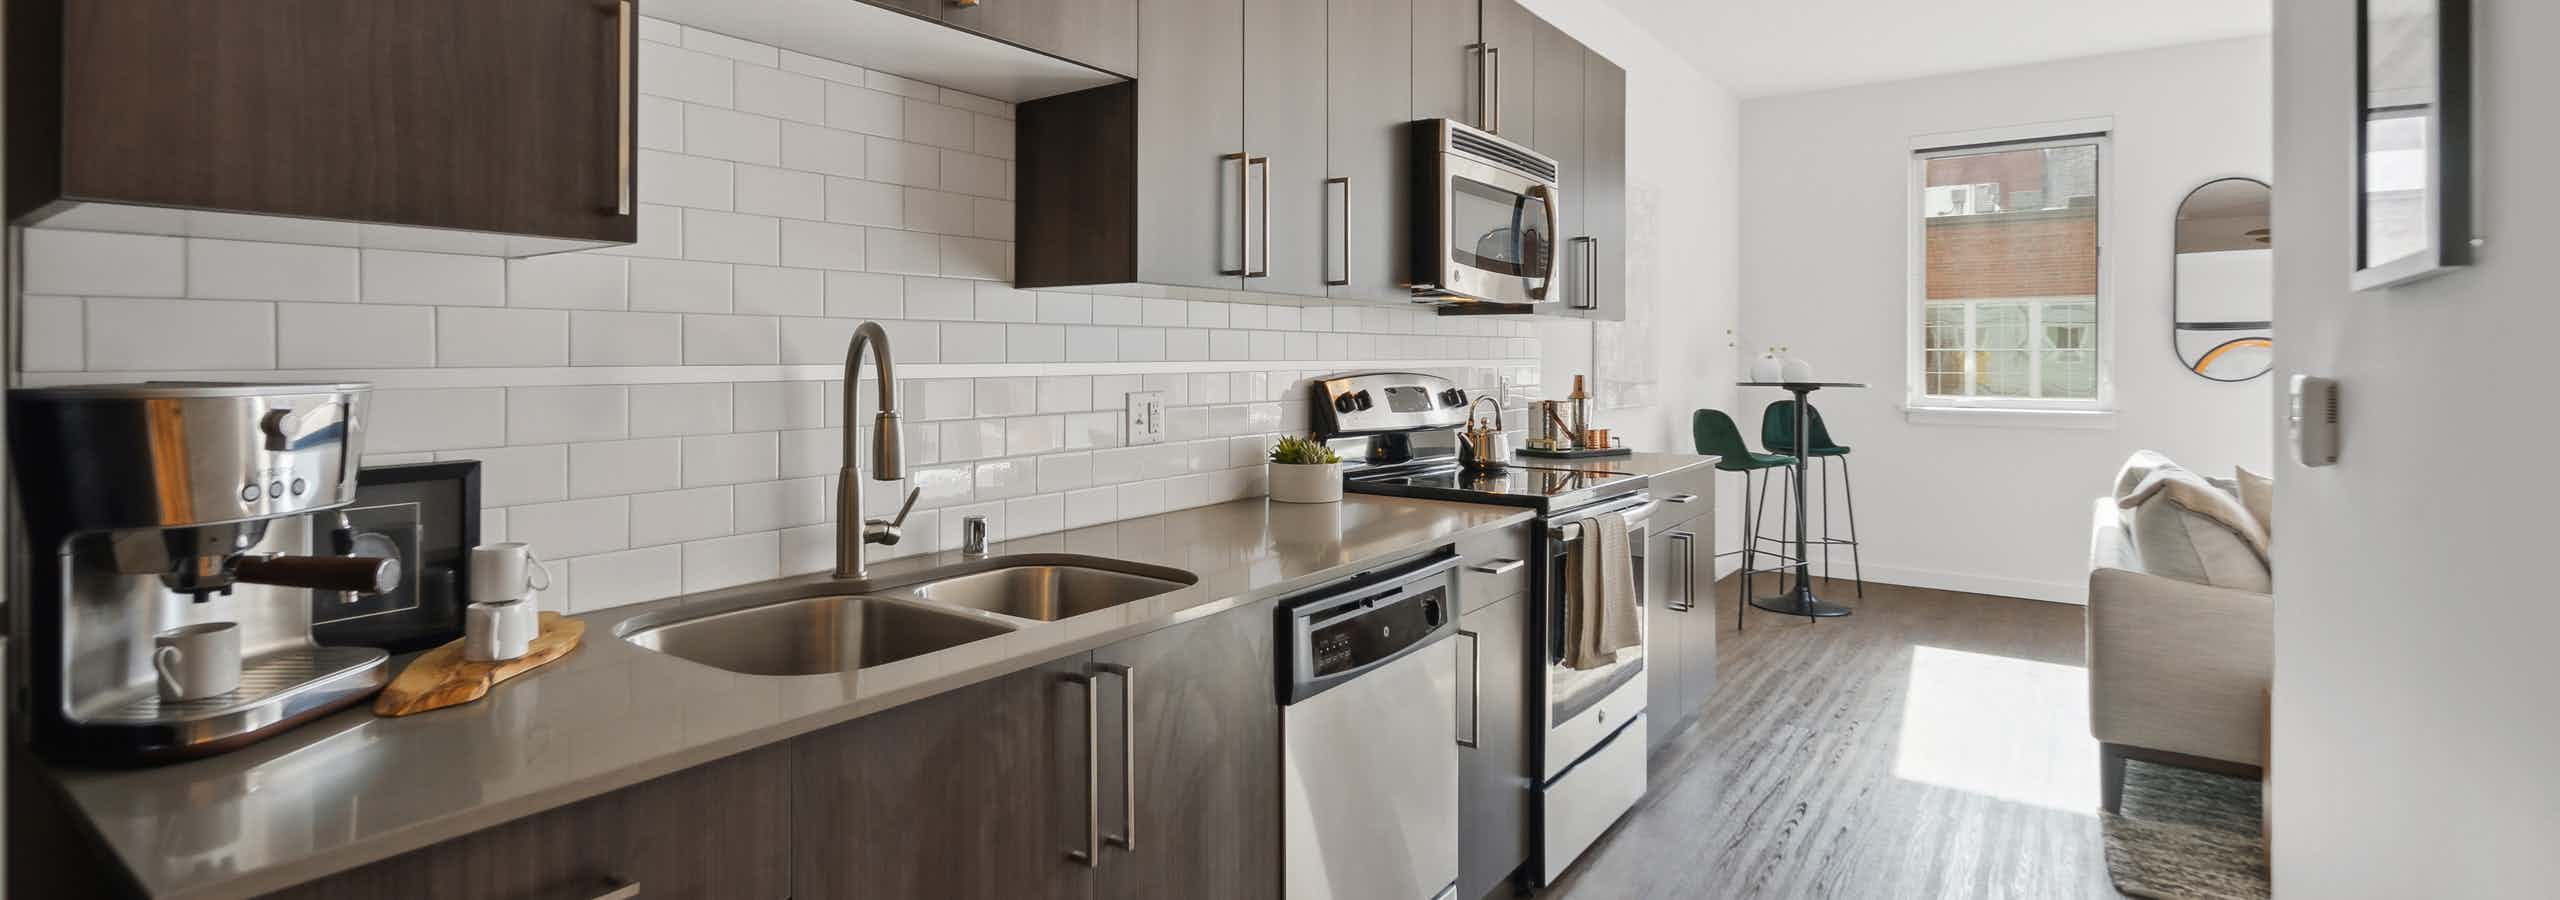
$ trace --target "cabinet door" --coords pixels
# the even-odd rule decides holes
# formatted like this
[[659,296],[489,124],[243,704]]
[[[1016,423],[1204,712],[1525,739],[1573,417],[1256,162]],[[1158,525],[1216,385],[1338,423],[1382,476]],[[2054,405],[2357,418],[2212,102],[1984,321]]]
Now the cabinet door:
[[1242,289],[1247,237],[1244,151],[1244,67],[1237,58],[1243,47],[1244,4],[1239,0],[1139,0],[1139,68],[1148,75],[1137,87],[1138,280],[1150,284]]
[[1412,0],[1410,57],[1412,117],[1416,119],[1445,118],[1481,126],[1483,117],[1478,107],[1480,69],[1475,47],[1480,39],[1478,0]]
[[1647,533],[1642,574],[1645,609],[1647,709],[1652,721],[1648,729],[1649,746],[1659,749],[1682,729],[1689,711],[1683,691],[1687,634],[1698,622],[1694,614],[1683,614],[1678,608],[1684,598],[1685,585],[1681,580],[1685,556],[1669,530],[1653,529]]
[[1536,72],[1534,114],[1535,150],[1558,160],[1561,175],[1560,182],[1564,200],[1559,211],[1560,268],[1563,273],[1563,308],[1570,309],[1585,303],[1587,254],[1578,238],[1587,234],[1584,221],[1587,184],[1582,108],[1584,101],[1584,46],[1565,33],[1541,20],[1534,23]]
[[[455,0],[427,3],[266,0],[256,3],[174,3],[167,0],[81,0],[62,4],[61,134],[21,137],[61,148],[59,194],[72,198],[623,242],[636,238],[636,216],[628,210],[635,118],[626,73],[636,74],[636,8],[593,0]],[[50,197],[17,196],[15,209]]]
[[1491,130],[1508,139],[1534,148],[1538,146],[1535,116],[1538,64],[1537,33],[1544,23],[1515,0],[1482,0],[1482,38],[1494,55],[1493,72],[1494,115]]
[[1327,111],[1326,80],[1327,0],[1245,0],[1245,146],[1259,162],[1252,168],[1254,259],[1243,285],[1250,290],[1314,296],[1325,295],[1327,243]]
[[1100,761],[1088,748],[1081,656],[961,689],[795,739],[791,744],[795,789],[786,806],[792,810],[792,896],[798,900],[853,898],[1028,898],[1082,900],[1090,894],[1090,869],[1068,855],[1088,846],[1086,784]]
[[1408,257],[1403,251],[1411,218],[1408,166],[1414,68],[1411,57],[1414,0],[1330,0],[1327,16],[1326,65],[1327,158],[1331,177],[1346,180],[1342,185],[1328,185],[1323,229],[1326,293],[1333,298],[1387,301],[1410,300]]
[[1595,287],[1584,302],[1595,307],[1581,313],[1587,317],[1616,321],[1625,319],[1627,223],[1626,186],[1626,83],[1624,70],[1592,51],[1585,56],[1583,117],[1585,133],[1583,152],[1585,177],[1584,225],[1576,226],[1578,233],[1593,239],[1588,251],[1591,282]]
[[637,887],[640,896],[718,898],[722,900],[781,900],[792,895],[788,855],[793,849],[790,816],[794,798],[789,750],[770,745],[264,896],[264,900],[336,900],[359,897],[392,900],[444,898],[595,897],[623,887]]
[[1525,593],[1462,614],[1460,636],[1460,863],[1459,898],[1482,898],[1531,857],[1533,836],[1531,821],[1535,798],[1531,705],[1535,697],[1533,674],[1539,670],[1529,641],[1531,606]]
[[1717,685],[1717,638],[1714,581],[1714,531],[1711,517],[1702,517],[1672,531],[1670,550],[1678,554],[1673,588],[1683,591],[1680,618],[1684,620],[1680,637],[1681,679],[1680,697],[1685,715],[1694,716],[1701,711]]
[[1137,75],[1137,0],[989,0],[966,6],[943,0],[917,0],[941,5],[942,22],[1105,70],[1132,76]]
[[1107,841],[1095,880],[1097,896],[1114,900],[1277,900],[1280,887],[1279,713],[1275,702],[1272,606],[1265,602],[1101,648],[1093,654],[1096,687],[1103,692],[1103,794],[1101,826]]

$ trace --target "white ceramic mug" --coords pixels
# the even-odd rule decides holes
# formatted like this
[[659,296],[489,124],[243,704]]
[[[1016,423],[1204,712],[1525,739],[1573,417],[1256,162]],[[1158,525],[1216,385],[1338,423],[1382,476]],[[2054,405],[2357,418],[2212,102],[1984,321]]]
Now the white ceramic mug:
[[158,691],[164,701],[198,700],[229,693],[239,686],[242,660],[240,628],[233,622],[209,622],[178,627],[161,632],[156,636],[153,662],[158,674]]
[[470,562],[470,600],[476,603],[496,603],[526,598],[536,591],[549,589],[551,582],[547,568],[532,552],[528,543],[508,542],[482,545],[473,549]]
[[489,603],[473,603],[466,609],[465,660],[479,662],[511,660],[527,654],[531,640],[539,633],[538,608],[529,598]]

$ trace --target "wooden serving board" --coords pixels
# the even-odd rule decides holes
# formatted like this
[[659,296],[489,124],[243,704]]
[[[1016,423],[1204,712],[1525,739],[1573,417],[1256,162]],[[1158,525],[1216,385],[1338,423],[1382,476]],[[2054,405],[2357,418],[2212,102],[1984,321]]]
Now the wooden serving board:
[[457,639],[418,656],[378,695],[373,711],[379,716],[398,717],[474,701],[487,694],[494,685],[563,657],[577,646],[585,628],[584,621],[566,618],[555,612],[540,613],[540,630],[524,656],[512,660],[476,663],[463,658],[463,639]]

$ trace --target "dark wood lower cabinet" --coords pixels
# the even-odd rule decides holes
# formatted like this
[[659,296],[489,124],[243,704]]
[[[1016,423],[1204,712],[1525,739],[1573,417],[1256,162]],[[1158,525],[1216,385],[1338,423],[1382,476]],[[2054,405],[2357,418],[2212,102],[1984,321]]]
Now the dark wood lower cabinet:
[[789,856],[793,846],[790,748],[775,744],[448,841],[266,896],[266,900],[449,900],[454,897],[499,900],[578,900],[605,895],[620,885],[638,885],[640,896],[758,900],[791,898]]
[[790,743],[794,776],[790,853],[794,900],[904,900],[910,898],[1013,900],[1079,900],[1088,896],[1089,870],[1067,854],[1085,843],[1087,750],[1081,656],[993,680],[801,737]]
[[1461,618],[1460,711],[1462,727],[1472,713],[1473,746],[1461,745],[1459,899],[1475,900],[1498,886],[1532,856],[1532,820],[1535,798],[1531,712],[1534,667],[1531,652],[1528,595],[1522,594],[1464,613]]
[[[1261,900],[1279,897],[1281,855],[1280,740],[1273,651],[1276,629],[1271,604],[1264,602],[1097,650],[1092,656],[1104,694],[1104,835],[1119,835],[1134,826],[1134,848],[1106,845],[1096,876],[1095,897],[1134,900]],[[1123,817],[1122,787],[1132,772],[1136,782],[1134,820]],[[1134,714],[1134,741],[1121,748],[1125,714]]]

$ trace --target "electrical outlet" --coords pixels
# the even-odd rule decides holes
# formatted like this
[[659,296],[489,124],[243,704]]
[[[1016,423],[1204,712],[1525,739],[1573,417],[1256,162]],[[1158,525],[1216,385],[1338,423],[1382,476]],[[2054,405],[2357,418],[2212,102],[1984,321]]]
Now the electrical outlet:
[[1165,440],[1165,427],[1163,419],[1165,412],[1163,391],[1142,391],[1127,393],[1124,421],[1126,425],[1126,445],[1158,444]]

